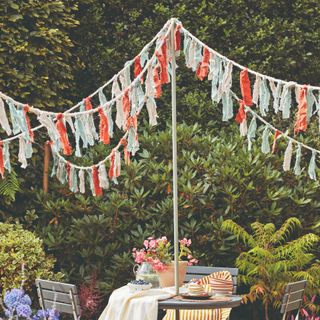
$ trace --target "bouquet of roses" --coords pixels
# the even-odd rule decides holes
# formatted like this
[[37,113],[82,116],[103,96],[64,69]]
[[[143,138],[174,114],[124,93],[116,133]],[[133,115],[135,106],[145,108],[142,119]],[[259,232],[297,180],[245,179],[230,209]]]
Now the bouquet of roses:
[[[163,236],[163,237],[157,239],[150,237],[143,242],[144,248],[140,249],[133,248],[133,257],[135,258],[135,262],[140,264],[144,262],[149,263],[152,267],[154,271],[160,272],[164,270],[172,263],[173,257],[173,247],[170,241],[167,240],[167,237]],[[198,260],[193,257],[190,249],[191,243],[191,239],[185,238],[179,241],[180,245],[179,260],[186,259],[189,265],[197,264]]]

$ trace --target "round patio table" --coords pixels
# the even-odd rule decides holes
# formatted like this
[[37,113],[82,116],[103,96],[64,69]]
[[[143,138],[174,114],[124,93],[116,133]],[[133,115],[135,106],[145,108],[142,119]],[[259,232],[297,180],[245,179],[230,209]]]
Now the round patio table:
[[241,296],[235,295],[224,297],[218,297],[213,297],[207,300],[200,300],[182,299],[179,297],[174,297],[169,299],[158,301],[158,309],[175,309],[175,319],[179,320],[179,310],[192,310],[213,309],[228,308],[232,308],[240,306],[242,300]]

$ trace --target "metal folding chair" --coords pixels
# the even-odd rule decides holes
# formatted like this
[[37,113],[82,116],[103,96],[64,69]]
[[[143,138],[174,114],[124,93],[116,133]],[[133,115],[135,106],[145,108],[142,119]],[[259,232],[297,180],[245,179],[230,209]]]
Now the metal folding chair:
[[283,316],[282,320],[285,320],[288,312],[296,310],[298,310],[297,314],[295,319],[298,320],[299,316],[299,312],[302,304],[304,292],[306,287],[307,282],[306,280],[302,280],[302,281],[295,282],[287,284],[285,288],[285,293],[282,299],[281,309],[280,311]]
[[76,286],[71,284],[57,282],[39,279],[37,279],[36,283],[38,295],[41,308],[46,309],[54,309],[61,313],[72,314],[74,319],[75,320],[80,319],[81,311],[79,298]]

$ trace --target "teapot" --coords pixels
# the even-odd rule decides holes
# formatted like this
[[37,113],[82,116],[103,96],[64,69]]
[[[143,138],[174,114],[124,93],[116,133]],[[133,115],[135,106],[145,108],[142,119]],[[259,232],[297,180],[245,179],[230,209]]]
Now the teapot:
[[158,288],[159,286],[159,278],[156,272],[155,272],[150,264],[146,262],[143,262],[141,265],[137,264],[134,265],[133,270],[134,273],[136,277],[136,280],[143,280],[147,282],[151,283],[153,288]]

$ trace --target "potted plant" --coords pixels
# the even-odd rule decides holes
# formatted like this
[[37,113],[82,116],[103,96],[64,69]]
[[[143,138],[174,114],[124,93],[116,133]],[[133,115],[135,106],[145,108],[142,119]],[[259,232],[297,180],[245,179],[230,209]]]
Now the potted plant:
[[[147,263],[151,265],[153,270],[159,275],[160,286],[163,287],[174,286],[174,274],[173,251],[173,247],[170,241],[167,240],[167,237],[163,236],[163,237],[157,239],[150,237],[143,242],[144,247],[140,249],[133,248],[133,255],[137,264]],[[198,260],[193,257],[190,248],[191,243],[191,239],[185,238],[179,241],[180,245],[179,260],[179,285],[182,285],[185,277],[187,265],[192,265],[198,263]]]

